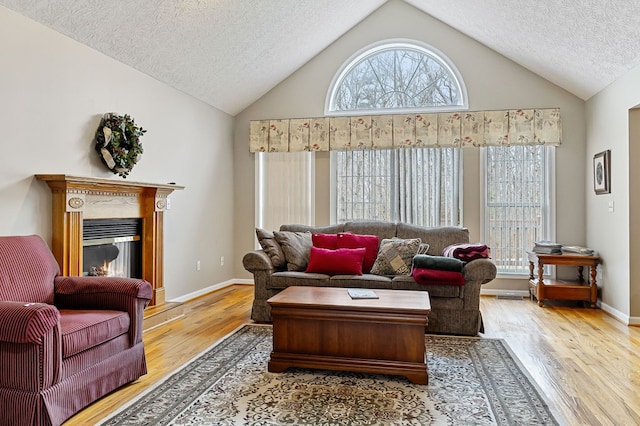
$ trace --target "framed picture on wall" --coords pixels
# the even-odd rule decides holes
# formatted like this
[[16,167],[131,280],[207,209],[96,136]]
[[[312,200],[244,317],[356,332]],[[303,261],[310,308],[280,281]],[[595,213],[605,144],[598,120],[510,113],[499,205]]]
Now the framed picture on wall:
[[606,194],[611,192],[610,181],[610,150],[607,150],[594,155],[593,161],[594,185],[594,190],[596,194]]

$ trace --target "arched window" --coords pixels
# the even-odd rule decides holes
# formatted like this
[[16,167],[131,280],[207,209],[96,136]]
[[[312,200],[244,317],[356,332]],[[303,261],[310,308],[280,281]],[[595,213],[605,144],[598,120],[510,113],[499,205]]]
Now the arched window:
[[[458,148],[404,148],[357,151],[332,151],[332,222],[358,220],[382,220],[399,221],[426,226],[460,225],[460,157]],[[327,115],[342,115],[423,112],[435,110],[458,110],[467,108],[466,90],[458,71],[446,57],[435,49],[422,43],[405,41],[388,41],[363,49],[348,60],[335,75],[329,90],[325,107]]]
[[357,53],[347,61],[336,75],[330,87],[325,108],[328,115],[344,112],[355,112],[372,113],[408,111],[413,110],[426,111],[436,109],[467,109],[466,89],[460,75],[448,58],[434,48],[422,43],[411,41],[388,41],[368,47]]

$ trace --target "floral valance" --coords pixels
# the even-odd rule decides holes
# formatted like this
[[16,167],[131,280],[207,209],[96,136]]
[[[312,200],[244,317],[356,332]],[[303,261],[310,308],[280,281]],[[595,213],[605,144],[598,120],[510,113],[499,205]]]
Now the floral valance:
[[267,120],[250,121],[250,152],[286,152],[379,149],[410,147],[472,147],[547,144],[558,146],[561,142],[561,121],[559,108],[547,109],[528,109],[489,111],[471,111],[442,113],[348,116]]

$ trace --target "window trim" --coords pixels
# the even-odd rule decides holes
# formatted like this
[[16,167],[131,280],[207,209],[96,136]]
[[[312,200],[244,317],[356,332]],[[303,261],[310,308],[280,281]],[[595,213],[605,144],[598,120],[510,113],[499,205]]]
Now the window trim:
[[[548,236],[543,237],[553,241],[556,241],[556,151],[554,146],[545,146],[545,161],[546,165],[545,174],[545,180],[547,183],[546,199],[547,207],[545,214],[545,219],[548,224]],[[487,189],[486,185],[487,175],[487,147],[480,148],[481,153],[480,170],[481,174],[480,187],[480,229],[481,241],[488,241],[486,208],[487,204]],[[498,271],[496,279],[529,279],[529,273],[502,272]],[[545,269],[544,276],[550,276],[555,279],[556,271],[556,267],[552,266]]]
[[[387,39],[368,45],[349,57],[341,66],[330,83],[325,102],[325,116],[365,115],[396,114],[418,112],[453,111],[469,110],[466,86],[461,74],[451,60],[443,52],[428,44],[417,40],[407,39]],[[339,111],[333,109],[333,102],[337,90],[344,77],[365,58],[382,51],[402,48],[410,50],[419,51],[432,58],[446,68],[455,79],[459,89],[461,104],[455,105],[409,108],[351,110]]]

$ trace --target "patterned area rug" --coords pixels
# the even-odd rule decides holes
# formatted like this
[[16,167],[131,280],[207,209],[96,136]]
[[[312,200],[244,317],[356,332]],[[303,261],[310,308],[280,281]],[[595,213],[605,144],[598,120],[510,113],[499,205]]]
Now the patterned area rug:
[[215,346],[209,349],[126,407],[103,422],[103,425],[345,425],[558,425],[548,407],[516,362],[502,340],[425,335],[429,372],[429,385],[416,385],[401,377],[318,370],[290,369],[283,373],[268,373],[266,368],[272,346],[271,326],[245,325]]

